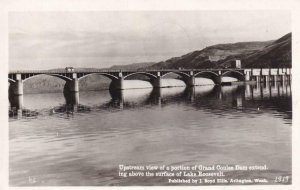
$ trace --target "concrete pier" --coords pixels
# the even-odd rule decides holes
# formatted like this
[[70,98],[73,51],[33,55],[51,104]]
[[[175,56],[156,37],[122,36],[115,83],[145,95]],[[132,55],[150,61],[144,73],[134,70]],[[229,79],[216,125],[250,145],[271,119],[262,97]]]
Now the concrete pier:
[[64,93],[65,101],[67,105],[79,105],[79,92],[71,92],[65,91]]
[[64,91],[73,92],[79,92],[79,83],[78,79],[74,79],[70,81],[66,81],[65,88],[64,86]]
[[185,77],[184,80],[185,84],[186,82],[186,86],[193,87],[191,86],[195,86],[195,77],[193,76],[189,76],[191,77]]
[[218,77],[215,77],[214,81],[216,85],[221,85],[222,83],[222,77],[220,76],[216,76]]
[[161,81],[161,77],[159,76],[157,76],[157,78],[150,79],[152,80],[150,81],[154,88],[161,88],[162,86]]
[[10,84],[10,88],[9,90],[11,95],[23,95],[23,82],[22,80],[18,80],[15,82]]
[[265,77],[265,82],[269,83],[270,81],[270,76],[268,75],[266,76]]
[[250,81],[251,79],[250,71],[246,71],[245,76],[245,81]]
[[116,79],[112,80],[110,87],[110,88],[120,90],[124,90],[124,78],[122,77],[118,78],[120,79]]
[[10,107],[13,108],[18,109],[16,110],[23,109],[24,103],[23,99],[23,95],[12,95],[10,96],[9,97]]
[[191,102],[193,103],[195,99],[195,86],[191,86],[191,87],[186,88],[186,95],[190,101]]
[[154,88],[150,95],[150,99],[153,99],[154,100],[156,105],[161,106],[162,100],[162,95],[161,88]]
[[256,76],[256,81],[257,83],[261,83],[262,81],[261,80],[261,76]]
[[16,116],[18,117],[16,118],[22,118],[23,110],[24,106],[23,95],[10,95],[9,98],[10,106],[10,110],[13,117]]

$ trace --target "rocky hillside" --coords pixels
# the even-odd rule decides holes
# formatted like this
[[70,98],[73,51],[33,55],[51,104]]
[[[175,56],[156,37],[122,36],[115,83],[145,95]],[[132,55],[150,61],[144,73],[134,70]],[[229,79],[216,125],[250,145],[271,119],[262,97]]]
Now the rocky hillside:
[[192,52],[187,54],[180,57],[175,57],[155,64],[147,68],[150,68],[207,68],[222,68],[231,67],[236,59],[240,59],[242,62],[242,67],[246,68],[249,67],[291,67],[291,32],[277,40],[272,41],[258,42],[242,42],[230,44],[220,44],[207,47],[201,50]]
[[245,67],[292,67],[291,61],[292,63],[291,42],[292,35],[290,33],[286,35],[263,48],[263,50],[254,53],[244,58],[243,62]]

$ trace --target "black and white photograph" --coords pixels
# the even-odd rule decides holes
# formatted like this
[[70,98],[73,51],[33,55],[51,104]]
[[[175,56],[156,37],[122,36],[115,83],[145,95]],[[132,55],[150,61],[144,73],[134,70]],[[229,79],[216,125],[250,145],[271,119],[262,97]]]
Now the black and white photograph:
[[292,11],[288,9],[225,10],[115,10],[12,10],[7,12],[7,68],[8,86],[0,92],[6,93],[7,105],[2,111],[7,119],[7,169],[8,187],[51,187],[66,186],[70,187],[87,186],[97,187],[110,186],[213,186],[217,187],[240,186],[263,187],[272,185],[291,189],[297,177],[293,171],[293,149],[294,106],[295,94],[293,90],[295,73],[292,46],[294,40]]

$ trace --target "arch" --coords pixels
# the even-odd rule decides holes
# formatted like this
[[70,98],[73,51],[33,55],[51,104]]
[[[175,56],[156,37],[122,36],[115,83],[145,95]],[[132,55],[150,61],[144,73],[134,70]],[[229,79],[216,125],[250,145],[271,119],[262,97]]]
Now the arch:
[[201,77],[210,79],[216,84],[220,84],[221,78],[220,80],[220,76],[216,73],[211,71],[201,71],[199,72],[194,75],[195,77],[200,75]]
[[85,75],[84,75],[78,78],[78,80],[79,80],[91,75],[101,75],[106,77],[112,80],[117,79],[119,78],[115,76],[107,73],[90,73]]
[[36,77],[42,75],[46,75],[56,77],[61,79],[65,81],[71,81],[72,79],[62,75],[56,74],[49,74],[42,73],[38,74],[35,74],[24,79],[23,82],[25,82],[25,81],[34,77]]
[[194,75],[196,77],[198,75],[207,76],[216,77],[220,76],[216,73],[211,71],[201,71],[199,72]]
[[228,71],[227,71],[223,73],[222,72],[222,76],[226,76],[235,78],[239,80],[240,81],[245,81],[245,75],[242,73],[238,71],[232,70]]
[[11,83],[17,82],[16,81],[10,78],[8,78],[8,82]]
[[68,77],[62,75],[56,74],[48,74],[46,75],[54,76],[66,81],[72,81],[72,79]]
[[163,77],[167,75],[168,74],[173,73],[178,75],[182,77],[190,77],[190,75],[186,73],[178,71],[179,72],[175,71],[171,71],[166,73],[165,73],[160,77]]
[[145,72],[134,72],[136,73],[131,73],[125,76],[124,75],[124,79],[125,79],[130,76],[134,75],[139,74],[149,77],[150,79],[157,78],[157,76],[153,74]]

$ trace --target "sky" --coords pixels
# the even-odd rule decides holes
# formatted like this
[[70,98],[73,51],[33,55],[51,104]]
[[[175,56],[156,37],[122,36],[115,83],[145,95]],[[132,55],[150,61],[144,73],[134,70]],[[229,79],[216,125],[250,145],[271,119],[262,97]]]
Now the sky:
[[264,41],[277,39],[291,31],[291,16],[289,11],[273,11],[262,10],[258,11],[105,11],[83,12],[9,12],[9,70],[28,69],[44,69],[63,68],[69,66],[76,68],[80,67],[91,68],[103,68],[112,66],[142,62],[156,62],[163,61],[172,57],[177,57],[196,50],[200,50],[208,46],[223,43],[231,43],[247,41]]

